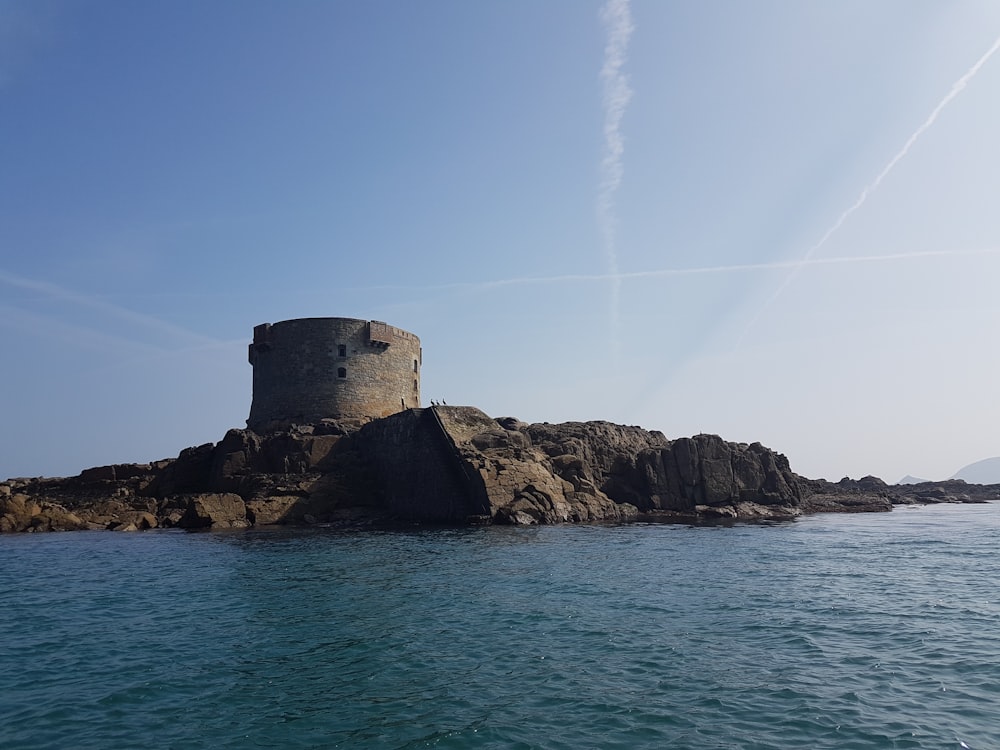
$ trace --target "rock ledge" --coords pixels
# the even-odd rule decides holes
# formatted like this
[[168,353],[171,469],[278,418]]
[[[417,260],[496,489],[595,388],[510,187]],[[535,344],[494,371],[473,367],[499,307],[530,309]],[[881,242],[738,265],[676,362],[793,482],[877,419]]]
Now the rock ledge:
[[177,457],[147,464],[119,464],[88,469],[71,478],[13,479],[0,483],[0,532],[100,529],[135,531],[154,528],[229,529],[278,524],[364,528],[433,523],[455,525],[486,524],[524,525],[578,522],[784,520],[806,513],[888,511],[895,504],[986,501],[1000,497],[1000,486],[984,487],[957,482],[891,487],[873,477],[835,483],[805,479],[792,472],[785,457],[757,443],[731,443],[711,434],[668,440],[662,433],[604,422],[526,424],[509,417],[494,419],[474,407],[439,406],[409,410],[378,420],[326,421],[260,434],[244,429],[231,429],[220,442],[184,449]]

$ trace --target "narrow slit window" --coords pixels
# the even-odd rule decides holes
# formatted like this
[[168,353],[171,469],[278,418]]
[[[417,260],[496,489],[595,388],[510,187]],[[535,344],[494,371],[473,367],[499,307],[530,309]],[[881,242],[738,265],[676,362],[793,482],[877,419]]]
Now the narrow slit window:
[[413,384],[414,391],[418,390],[418,381],[414,379]]
[[413,368],[414,372],[418,372],[418,360],[414,359],[413,364]]
[[342,379],[347,377],[347,373],[346,368],[342,367],[340,367],[337,371],[337,377]]

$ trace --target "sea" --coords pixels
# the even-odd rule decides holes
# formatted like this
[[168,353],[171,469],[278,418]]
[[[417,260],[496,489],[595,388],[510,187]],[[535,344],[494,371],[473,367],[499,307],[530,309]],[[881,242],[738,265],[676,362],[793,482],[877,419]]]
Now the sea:
[[178,748],[712,748],[740,750],[783,748],[1000,748],[1000,504],[904,507],[887,514],[822,514],[782,523],[710,525],[545,526],[350,532],[321,528],[196,533],[176,531],[27,534],[0,536],[0,748]]

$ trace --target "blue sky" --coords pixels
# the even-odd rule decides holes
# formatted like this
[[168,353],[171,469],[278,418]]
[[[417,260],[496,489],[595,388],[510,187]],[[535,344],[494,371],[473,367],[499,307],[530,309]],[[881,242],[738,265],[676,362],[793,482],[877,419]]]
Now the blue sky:
[[245,348],[255,324],[298,317],[341,316],[384,320],[420,335],[424,347],[423,396],[534,422],[603,419],[661,430],[670,438],[704,432],[775,448],[806,476],[946,477],[967,463],[999,454],[1000,209],[1000,5],[991,0],[803,2],[799,0],[452,2],[111,2],[0,0],[0,326],[2,330],[0,476],[71,475],[91,465],[165,458],[245,424],[252,389]]

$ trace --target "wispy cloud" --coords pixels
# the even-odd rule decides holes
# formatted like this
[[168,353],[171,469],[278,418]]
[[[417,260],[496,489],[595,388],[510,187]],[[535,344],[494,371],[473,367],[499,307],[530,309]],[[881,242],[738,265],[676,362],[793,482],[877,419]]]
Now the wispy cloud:
[[740,342],[758,320],[763,311],[771,305],[793,281],[801,269],[805,268],[816,254],[858,209],[863,206],[870,196],[893,170],[901,160],[905,158],[920,137],[932,127],[942,112],[959,93],[966,88],[969,83],[989,60],[1000,48],[1000,38],[997,38],[989,49],[955,82],[945,96],[934,108],[925,120],[912,134],[898,151],[869,184],[865,186],[854,203],[849,206],[802,257],[790,265],[790,272],[774,292],[750,320],[741,335]]
[[44,281],[26,278],[0,269],[0,284],[35,293],[47,299],[91,310],[100,313],[117,322],[137,329],[148,338],[134,342],[148,346],[165,337],[171,341],[174,346],[211,346],[221,343],[216,339],[194,332],[152,316],[141,313],[116,305],[96,296],[84,294]]
[[604,115],[604,148],[601,163],[601,175],[597,206],[597,219],[602,240],[608,274],[607,278],[611,279],[610,317],[613,341],[618,342],[620,289],[616,225],[615,196],[622,182],[624,171],[623,163],[624,145],[621,124],[632,94],[627,77],[623,71],[626,62],[628,45],[633,28],[629,0],[608,0],[601,12],[601,18],[607,34],[603,66],[600,75],[603,89],[602,100]]
[[641,271],[592,274],[569,274],[546,276],[516,277],[475,282],[458,282],[428,286],[382,285],[363,288],[369,290],[471,291],[515,286],[546,285],[565,283],[613,282],[619,285],[623,282],[633,280],[788,270],[827,266],[910,261],[919,259],[1000,255],[1000,246],[958,250],[919,251],[874,255],[795,259],[757,263],[678,268],[649,269]]

